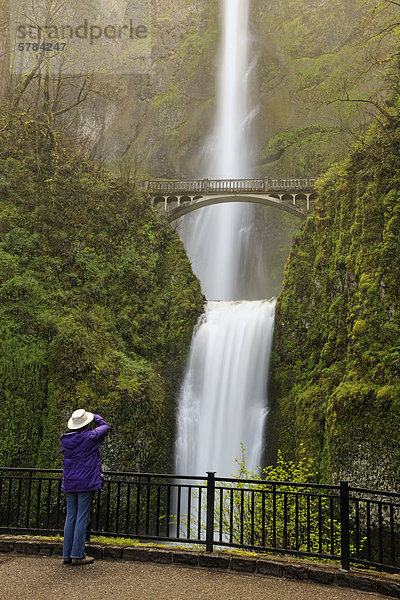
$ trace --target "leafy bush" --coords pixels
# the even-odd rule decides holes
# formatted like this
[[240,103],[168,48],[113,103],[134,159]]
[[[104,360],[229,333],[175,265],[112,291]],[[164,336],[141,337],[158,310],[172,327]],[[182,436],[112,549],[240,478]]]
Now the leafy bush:
[[338,498],[331,500],[326,490],[309,487],[316,477],[312,459],[307,457],[304,446],[300,445],[296,461],[285,461],[279,450],[276,466],[267,466],[258,473],[247,470],[245,452],[243,446],[241,459],[237,460],[239,467],[238,474],[239,482],[220,484],[226,489],[221,496],[217,491],[217,505],[215,515],[215,529],[222,534],[222,538],[241,547],[254,546],[261,548],[281,549],[298,552],[333,554],[340,549],[340,527],[338,521]]

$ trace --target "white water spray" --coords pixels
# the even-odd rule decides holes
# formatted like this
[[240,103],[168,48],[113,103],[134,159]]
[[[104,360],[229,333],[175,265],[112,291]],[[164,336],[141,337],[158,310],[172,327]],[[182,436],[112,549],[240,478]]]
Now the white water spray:
[[[235,458],[240,457],[242,442],[245,447],[248,467],[256,470],[261,461],[263,432],[267,410],[267,390],[269,361],[272,343],[275,301],[238,302],[245,275],[240,270],[249,230],[249,210],[246,204],[233,203],[206,208],[184,218],[182,237],[195,271],[201,280],[204,293],[211,299],[194,332],[188,364],[179,399],[177,429],[175,473],[201,475],[210,470],[216,471],[219,476],[229,476],[235,472]],[[250,165],[250,128],[251,124],[248,87],[249,75],[249,2],[245,0],[222,0],[222,33],[219,62],[216,120],[213,133],[207,146],[208,164],[204,176],[211,178],[243,178],[252,176]]]

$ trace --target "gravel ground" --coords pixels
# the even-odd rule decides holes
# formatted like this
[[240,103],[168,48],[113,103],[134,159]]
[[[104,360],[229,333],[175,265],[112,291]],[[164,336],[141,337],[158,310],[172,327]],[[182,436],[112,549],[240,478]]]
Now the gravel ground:
[[381,595],[341,588],[275,578],[207,570],[168,565],[147,564],[117,561],[98,561],[91,565],[75,567],[64,565],[60,558],[33,556],[13,556],[0,557],[0,600],[157,600],[162,598],[166,600],[345,600],[384,600]]

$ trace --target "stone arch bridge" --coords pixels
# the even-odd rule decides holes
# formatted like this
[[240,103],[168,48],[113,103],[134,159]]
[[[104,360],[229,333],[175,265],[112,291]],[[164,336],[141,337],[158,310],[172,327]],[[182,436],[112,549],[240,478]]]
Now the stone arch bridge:
[[311,209],[313,200],[318,196],[315,187],[316,177],[302,178],[274,179],[270,178],[254,179],[233,179],[213,180],[209,179],[195,180],[144,180],[143,185],[144,191],[151,196],[153,206],[158,210],[167,214],[168,221],[172,222],[182,216],[202,207],[228,202],[247,202],[273,206],[304,219]]

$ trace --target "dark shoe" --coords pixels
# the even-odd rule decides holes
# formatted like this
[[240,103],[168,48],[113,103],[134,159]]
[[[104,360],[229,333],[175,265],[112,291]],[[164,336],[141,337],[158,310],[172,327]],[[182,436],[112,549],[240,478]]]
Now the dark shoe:
[[72,560],[71,558],[64,558],[63,561],[64,564],[71,564]]
[[86,556],[86,557],[79,559],[72,559],[72,565],[76,566],[79,565],[85,565],[93,563],[95,559],[92,557]]

